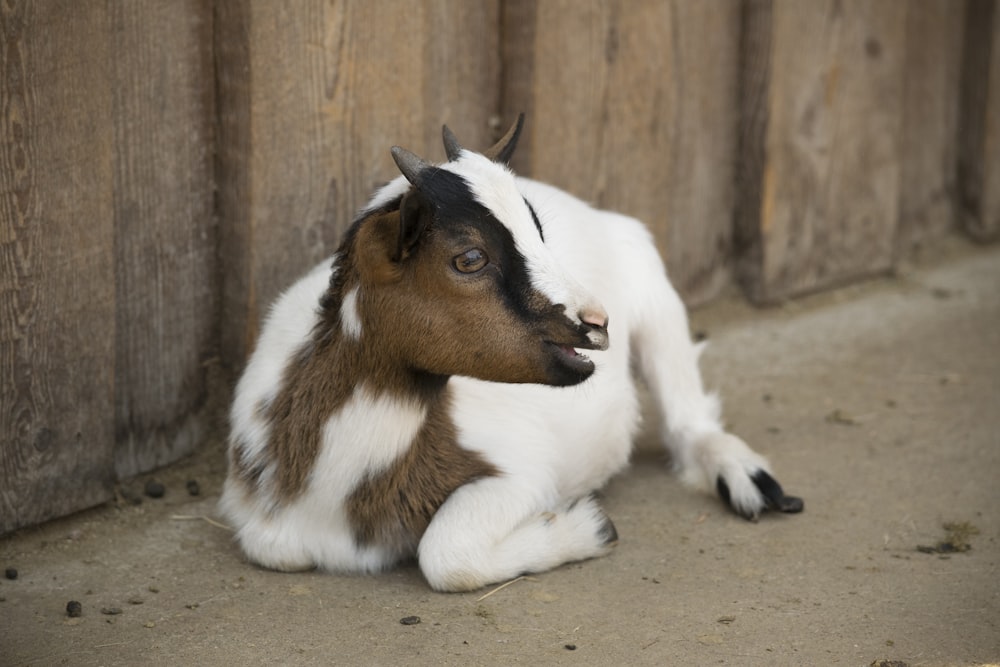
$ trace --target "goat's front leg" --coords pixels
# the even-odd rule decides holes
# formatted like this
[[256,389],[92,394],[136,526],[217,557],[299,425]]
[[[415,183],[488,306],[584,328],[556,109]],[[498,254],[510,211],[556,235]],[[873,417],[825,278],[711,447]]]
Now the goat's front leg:
[[593,495],[586,496],[558,507],[546,508],[532,492],[508,478],[490,478],[471,483],[456,490],[435,514],[419,544],[418,556],[421,569],[433,589],[452,592],[478,589],[488,584],[508,580],[525,573],[546,571],[567,562],[582,560],[607,554],[617,542],[617,532]]
[[765,508],[785,512],[799,512],[804,508],[801,498],[785,495],[780,485],[772,475],[767,461],[738,437],[726,432],[722,425],[717,398],[704,390],[697,363],[700,350],[690,339],[685,307],[665,277],[661,284],[651,287],[645,309],[645,318],[635,337],[641,370],[663,414],[666,444],[684,481],[706,490],[714,490],[735,512],[754,521]]

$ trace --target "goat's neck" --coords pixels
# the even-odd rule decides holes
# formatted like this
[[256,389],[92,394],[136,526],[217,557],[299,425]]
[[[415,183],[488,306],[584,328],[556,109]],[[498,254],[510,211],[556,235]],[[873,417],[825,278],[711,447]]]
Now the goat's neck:
[[381,339],[377,332],[363,330],[358,337],[346,333],[341,319],[340,310],[345,291],[351,291],[342,284],[334,283],[323,300],[323,316],[303,361],[325,375],[336,375],[329,380],[348,384],[345,389],[363,386],[369,391],[377,394],[388,393],[402,397],[413,398],[425,404],[434,403],[443,392],[449,376],[429,373],[412,368],[396,355],[392,343]]
[[319,450],[323,424],[362,389],[370,396],[389,396],[423,405],[430,413],[446,401],[447,376],[433,375],[413,370],[400,362],[372,332],[363,332],[357,337],[345,333],[339,315],[340,298],[332,286],[321,302],[322,316],[309,342],[302,347],[286,369],[281,389],[271,403],[263,408],[271,426],[270,444],[274,460],[279,461],[276,479],[279,498],[294,498],[304,487],[309,470]]

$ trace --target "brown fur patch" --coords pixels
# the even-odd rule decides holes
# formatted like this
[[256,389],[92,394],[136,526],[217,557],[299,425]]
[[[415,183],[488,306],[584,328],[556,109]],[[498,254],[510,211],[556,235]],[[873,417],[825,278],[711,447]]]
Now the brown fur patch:
[[359,378],[354,373],[353,355],[344,353],[350,346],[338,331],[324,340],[310,342],[287,369],[279,392],[270,406],[268,417],[271,430],[267,451],[268,460],[276,463],[275,492],[280,499],[292,499],[304,490],[306,481],[319,453],[323,423],[349,399]]
[[230,469],[235,471],[238,479],[247,487],[252,488],[256,486],[264,469],[264,464],[259,461],[255,461],[250,458],[247,452],[248,449],[244,441],[237,439],[231,443],[229,450],[229,463]]
[[462,448],[458,443],[455,428],[450,416],[450,390],[446,389],[439,400],[432,406],[425,423],[409,450],[385,471],[362,482],[348,498],[346,509],[357,542],[362,545],[379,544],[402,550],[415,549],[434,514],[451,493],[461,486],[477,479],[500,474],[499,470],[476,453]]

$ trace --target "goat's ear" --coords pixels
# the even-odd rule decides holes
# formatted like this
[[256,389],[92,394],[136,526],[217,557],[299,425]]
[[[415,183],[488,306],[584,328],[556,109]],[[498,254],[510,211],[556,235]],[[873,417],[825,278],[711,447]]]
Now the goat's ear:
[[399,262],[408,257],[412,252],[426,228],[431,215],[429,204],[417,189],[413,187],[404,197],[401,203],[399,213],[399,230],[397,246],[393,261]]
[[482,153],[492,161],[508,164],[515,148],[523,127],[524,113],[520,113],[516,121],[503,137],[492,147]]

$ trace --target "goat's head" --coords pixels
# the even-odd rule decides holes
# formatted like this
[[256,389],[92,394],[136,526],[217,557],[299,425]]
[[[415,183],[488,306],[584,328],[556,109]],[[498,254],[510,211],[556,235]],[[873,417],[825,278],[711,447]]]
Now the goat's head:
[[607,315],[601,306],[573,279],[562,270],[542,240],[543,228],[506,165],[521,128],[521,118],[498,144],[482,154],[463,149],[446,127],[444,133],[449,162],[437,167],[396,146],[391,153],[405,178],[386,186],[392,196],[369,211],[366,222],[358,226],[354,245],[360,282],[356,292],[348,292],[353,310],[342,318],[351,334],[361,339],[371,335],[381,351],[414,370],[443,375],[465,375],[492,381],[572,385],[586,380],[594,371],[594,363],[576,349],[607,349]]

